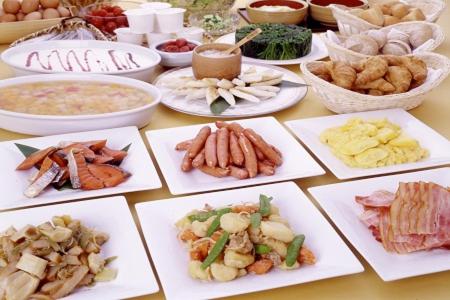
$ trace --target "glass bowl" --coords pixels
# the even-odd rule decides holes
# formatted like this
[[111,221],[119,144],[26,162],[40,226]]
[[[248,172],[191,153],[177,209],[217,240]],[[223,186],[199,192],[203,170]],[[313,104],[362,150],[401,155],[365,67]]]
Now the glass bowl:
[[79,16],[83,18],[87,22],[93,25],[103,32],[114,36],[114,30],[118,28],[124,27],[128,27],[127,17],[123,14],[124,10],[138,8],[141,3],[137,2],[129,1],[103,1],[101,2],[95,3],[82,8],[80,10]]
[[240,19],[238,14],[234,12],[227,10],[211,11],[207,11],[203,10],[203,11],[192,12],[188,18],[190,26],[202,27],[205,31],[207,33],[214,36],[218,36],[233,32],[235,31],[239,23]]
[[169,2],[174,7],[178,7],[185,8],[187,11],[186,15],[188,16],[192,13],[203,11],[220,11],[222,10],[227,11],[234,6],[236,0],[159,0],[157,1]]

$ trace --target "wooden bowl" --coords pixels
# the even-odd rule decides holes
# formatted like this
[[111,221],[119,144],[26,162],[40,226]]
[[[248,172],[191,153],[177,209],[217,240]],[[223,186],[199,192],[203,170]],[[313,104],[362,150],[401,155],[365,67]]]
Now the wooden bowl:
[[[317,21],[325,25],[332,26],[337,26],[337,22],[333,15],[332,10],[327,6],[330,4],[338,4],[353,8],[368,8],[368,0],[306,0],[310,7],[310,13],[312,18]],[[361,4],[357,5],[359,1]]]
[[192,63],[193,72],[196,79],[210,78],[225,79],[231,80],[237,77],[241,72],[241,66],[242,60],[241,51],[238,47],[230,56],[220,57],[210,57],[202,55],[200,53],[207,50],[226,50],[231,46],[230,44],[214,43],[212,44],[207,44],[196,47],[193,52]]
[[[299,0],[254,0],[256,1],[251,1],[247,4],[246,9],[249,18],[252,23],[271,23],[294,24],[298,24],[302,22],[306,16],[308,11],[308,5],[305,1]],[[295,9],[294,11],[280,12],[263,11],[258,8],[264,6],[286,6]]]

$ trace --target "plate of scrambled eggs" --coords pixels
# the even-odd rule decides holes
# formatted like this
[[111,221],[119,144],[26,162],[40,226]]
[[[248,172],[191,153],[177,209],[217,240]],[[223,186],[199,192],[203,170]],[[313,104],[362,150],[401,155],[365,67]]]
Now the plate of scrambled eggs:
[[402,109],[384,110],[356,113],[289,121],[285,123],[298,138],[340,179],[346,179],[391,173],[443,165],[450,163],[450,142],[432,129]]

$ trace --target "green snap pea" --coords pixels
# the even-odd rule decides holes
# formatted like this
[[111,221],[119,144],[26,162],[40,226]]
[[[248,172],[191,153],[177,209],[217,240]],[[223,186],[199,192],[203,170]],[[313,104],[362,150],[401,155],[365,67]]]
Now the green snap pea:
[[250,218],[251,226],[254,229],[256,229],[260,227],[262,217],[260,213],[253,213]]
[[286,265],[286,266],[290,267],[294,265],[297,259],[300,250],[303,244],[305,239],[305,235],[301,234],[297,235],[289,245],[287,249],[287,253],[285,261]]
[[231,208],[224,208],[217,211],[217,214],[215,218],[207,230],[207,236],[209,237],[219,228],[220,224],[220,220],[221,216],[232,211]]
[[206,212],[200,212],[200,213],[188,216],[188,218],[191,222],[195,221],[204,222],[208,220],[211,217],[221,213],[224,214],[230,212],[231,212],[231,208],[228,207],[217,210],[213,210]]
[[274,198],[270,197],[268,197],[262,194],[261,194],[259,198],[260,202],[259,212],[263,217],[268,216],[270,215],[271,209],[270,201]]
[[192,222],[196,221],[203,222],[204,222],[212,216],[216,215],[218,213],[214,210],[206,212],[201,212],[197,214],[191,215],[188,216],[188,219]]
[[218,239],[211,250],[206,258],[202,263],[201,265],[201,269],[205,270],[207,268],[214,262],[223,250],[229,238],[229,233],[225,231],[224,231],[220,238]]
[[258,254],[265,254],[270,253],[271,249],[268,245],[262,244],[258,244],[256,245],[255,246],[255,253]]

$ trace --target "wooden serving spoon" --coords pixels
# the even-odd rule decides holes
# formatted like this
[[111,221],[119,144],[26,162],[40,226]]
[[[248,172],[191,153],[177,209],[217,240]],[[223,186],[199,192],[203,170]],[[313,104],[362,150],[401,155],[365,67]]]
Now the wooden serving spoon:
[[254,30],[245,37],[239,41],[239,42],[227,49],[221,52],[228,55],[230,54],[238,48],[239,48],[246,43],[250,41],[260,34],[262,32],[262,28],[258,28]]

